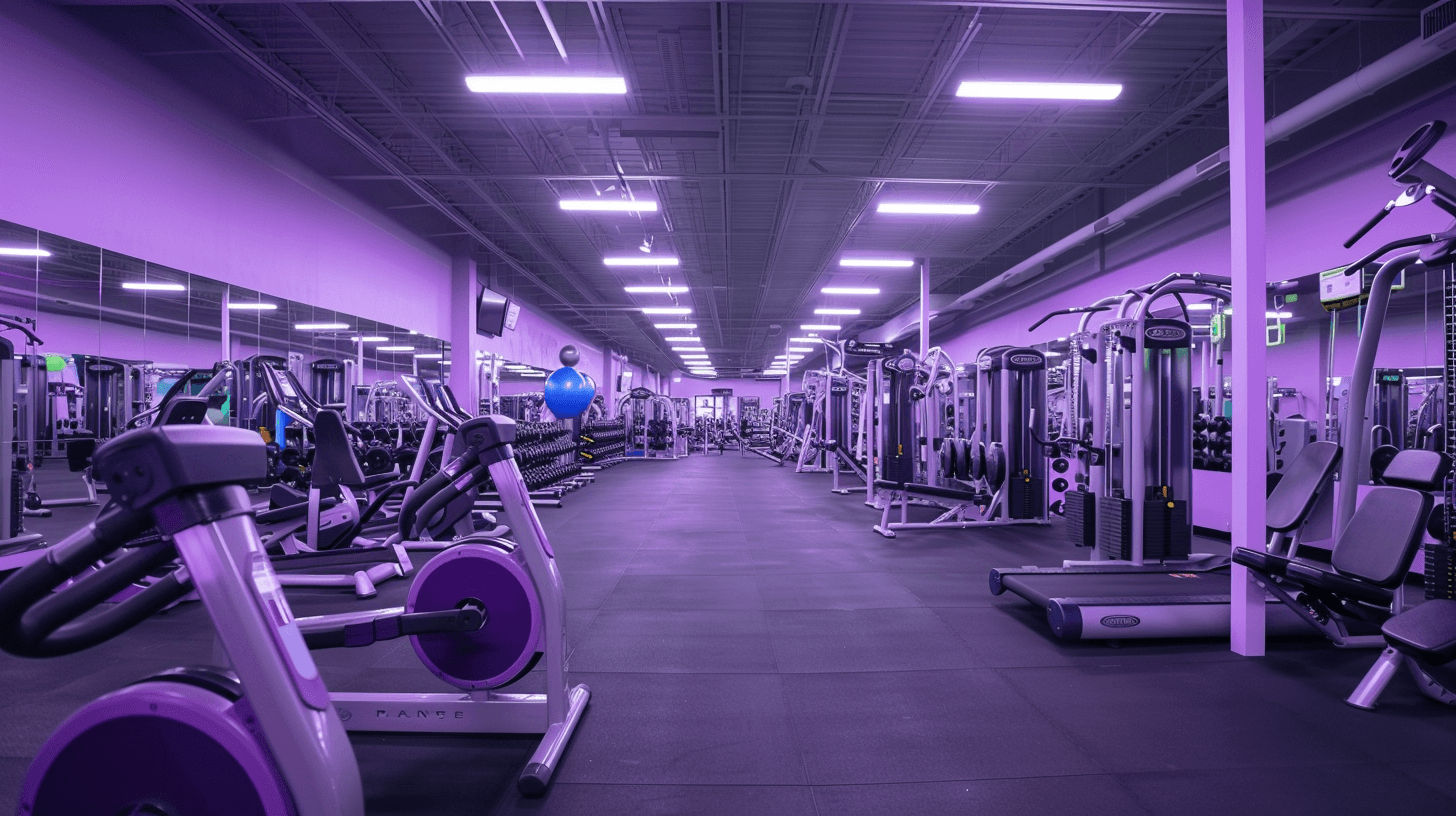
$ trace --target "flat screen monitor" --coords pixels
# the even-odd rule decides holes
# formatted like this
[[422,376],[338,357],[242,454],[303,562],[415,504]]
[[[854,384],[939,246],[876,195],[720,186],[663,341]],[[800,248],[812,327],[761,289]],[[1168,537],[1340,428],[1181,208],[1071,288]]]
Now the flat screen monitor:
[[487,289],[483,289],[477,304],[477,333],[488,336],[501,336],[505,328],[506,317],[511,302],[505,296]]

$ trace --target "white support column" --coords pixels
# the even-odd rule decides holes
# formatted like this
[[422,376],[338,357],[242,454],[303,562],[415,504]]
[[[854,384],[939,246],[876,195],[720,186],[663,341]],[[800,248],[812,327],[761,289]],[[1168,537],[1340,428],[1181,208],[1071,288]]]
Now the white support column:
[[[1231,272],[1233,293],[1232,366],[1233,418],[1233,471],[1232,546],[1263,549],[1266,530],[1265,464],[1266,424],[1264,393],[1266,349],[1265,324],[1266,251],[1266,191],[1263,0],[1230,0],[1227,13],[1231,216]],[[1246,656],[1262,656],[1265,651],[1265,596],[1244,566],[1232,567],[1231,650]]]
[[919,287],[919,304],[920,336],[919,355],[922,361],[927,357],[930,346],[930,330],[929,323],[930,319],[929,306],[930,272],[927,259],[922,258],[917,260],[920,274]]
[[230,316],[230,286],[224,284],[223,288],[221,322],[221,360],[228,361],[233,359],[231,341]]
[[476,411],[480,397],[474,364],[476,339],[475,322],[476,302],[480,292],[480,286],[477,279],[477,264],[472,257],[462,254],[451,258],[451,275],[450,327],[449,332],[451,366],[446,380],[463,408],[472,413]]

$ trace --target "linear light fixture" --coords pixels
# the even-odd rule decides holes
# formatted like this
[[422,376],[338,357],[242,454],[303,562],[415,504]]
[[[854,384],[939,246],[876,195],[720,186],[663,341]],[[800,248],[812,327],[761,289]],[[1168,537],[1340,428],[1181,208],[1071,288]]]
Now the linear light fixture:
[[788,340],[789,344],[808,343],[812,344],[820,341],[819,338],[813,337],[795,337]]
[[790,347],[789,350],[796,353],[812,353],[814,349],[803,347]]
[[185,292],[186,288],[184,285],[175,283],[161,283],[128,281],[122,283],[122,288],[127,290],[142,291],[175,292]]
[[294,325],[294,330],[307,331],[347,330],[350,326],[346,323],[338,323],[299,323]]
[[665,337],[664,340],[669,343],[678,342],[700,342],[702,338],[690,336],[677,336],[673,337]]
[[808,331],[838,331],[843,327],[839,324],[817,323],[811,323],[807,324],[801,324],[800,329]]
[[387,342],[390,338],[382,336],[362,336],[364,337],[357,338],[359,342],[370,343]]
[[841,308],[821,307],[814,310],[814,314],[827,315],[847,315],[852,316],[861,314],[861,310],[857,308]]
[[653,326],[660,330],[690,330],[698,328],[696,323],[657,323]]
[[276,310],[279,304],[262,302],[254,303],[241,303],[229,302],[228,306],[229,310],[266,311]]
[[603,263],[610,267],[647,266],[677,266],[681,263],[677,256],[662,256],[642,255],[640,256],[613,256],[603,258]]
[[703,360],[708,359],[710,355],[706,353],[683,353],[678,355],[685,360]]
[[415,355],[415,358],[419,360],[436,360],[443,359],[443,353],[421,353]]
[[380,346],[376,347],[376,351],[385,352],[411,352],[415,350],[415,346],[403,345],[396,345],[394,346]]
[[678,315],[687,315],[692,313],[691,307],[644,307],[639,310],[645,314]]
[[568,94],[626,94],[626,82],[623,77],[535,76],[471,75],[465,78],[467,87],[470,91],[478,93],[513,93]]
[[1291,319],[1293,316],[1292,312],[1286,311],[1266,311],[1266,318]]
[[958,204],[923,202],[897,202],[881,201],[877,207],[877,212],[891,214],[951,215],[974,215],[980,211],[980,205],[974,204]]
[[690,288],[686,286],[674,285],[642,285],[638,286],[625,286],[624,291],[628,293],[639,294],[676,294],[689,292]]
[[672,346],[670,350],[677,352],[702,352],[706,351],[705,347],[700,345],[694,346]]
[[1187,308],[1191,311],[1208,311],[1213,309],[1213,304],[1209,302],[1201,302],[1199,303],[1193,303],[1187,304]]
[[35,248],[13,247],[0,247],[0,256],[31,257],[49,257],[53,254],[46,250]]
[[838,266],[845,267],[876,268],[909,268],[915,266],[915,260],[907,258],[900,259],[886,258],[841,258]]
[[1122,84],[1022,81],[962,81],[956,92],[956,96],[964,98],[1089,100],[1094,101],[1104,101],[1116,99],[1122,91]]
[[654,200],[601,199],[563,199],[558,202],[562,211],[626,212],[658,212],[658,202]]
[[822,294],[837,295],[876,295],[880,294],[880,289],[876,287],[846,287],[826,286],[821,289]]

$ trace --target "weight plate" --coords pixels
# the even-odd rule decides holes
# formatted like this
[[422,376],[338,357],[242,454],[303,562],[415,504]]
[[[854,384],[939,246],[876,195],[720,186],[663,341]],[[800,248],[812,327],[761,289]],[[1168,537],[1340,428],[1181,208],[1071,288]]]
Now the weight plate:
[[979,480],[983,478],[985,474],[985,444],[978,441],[973,443],[970,459],[970,467],[969,474],[972,480]]
[[1059,493],[1063,493],[1067,491],[1069,484],[1066,479],[1058,477],[1054,479],[1052,483],[1052,491]]
[[411,587],[406,606],[406,612],[425,612],[455,609],[468,600],[485,606],[487,623],[479,630],[467,634],[451,633],[411,636],[411,644],[424,666],[443,681],[465,690],[498,688],[516,681],[533,667],[540,654],[542,639],[542,612],[530,576],[515,557],[491,546],[464,543],[439,554],[422,568]]
[[971,446],[967,440],[957,438],[955,442],[957,461],[956,477],[961,480],[965,481],[970,479],[970,472]]
[[987,481],[993,489],[999,487],[1005,479],[1007,464],[1006,452],[1001,442],[994,442],[986,448],[986,457],[985,468]]
[[1057,473],[1066,473],[1070,467],[1069,461],[1064,458],[1058,458],[1053,461],[1052,466],[1053,471]]

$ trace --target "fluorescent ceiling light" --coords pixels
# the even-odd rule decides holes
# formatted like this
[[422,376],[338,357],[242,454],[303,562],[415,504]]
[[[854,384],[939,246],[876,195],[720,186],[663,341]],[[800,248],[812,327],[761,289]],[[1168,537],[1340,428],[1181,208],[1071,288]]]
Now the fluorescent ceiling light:
[[677,352],[703,352],[707,349],[700,345],[695,346],[672,346],[670,350]]
[[859,315],[862,311],[857,308],[835,308],[821,307],[814,310],[814,314],[827,315]]
[[520,372],[519,376],[531,378],[543,378],[546,376],[544,372],[532,371],[534,372]]
[[794,338],[790,338],[787,342],[791,344],[804,343],[814,343],[819,342],[819,338],[813,337],[796,337]]
[[681,260],[674,256],[660,256],[642,255],[640,256],[619,256],[603,258],[603,263],[607,266],[613,267],[622,266],[678,266]]
[[1284,311],[1266,311],[1266,318],[1271,318],[1288,319],[1293,317],[1292,312]]
[[390,338],[382,336],[365,336],[357,339],[361,342],[368,343],[387,342]]
[[624,287],[624,291],[628,293],[639,294],[672,294],[685,293],[689,291],[689,287],[677,285],[645,285],[643,286],[628,286]]
[[677,336],[673,337],[665,337],[664,340],[669,343],[678,342],[700,342],[701,338],[690,336]]
[[376,347],[376,351],[387,352],[409,352],[414,351],[415,347],[407,345],[397,345],[395,346],[380,346]]
[[844,287],[826,286],[821,289],[822,294],[837,295],[876,295],[880,294],[880,289],[875,287]]
[[921,202],[879,202],[876,212],[894,214],[953,215],[974,215],[980,211],[980,205],[974,204],[956,204]]
[[1122,84],[1012,81],[963,81],[957,89],[956,96],[966,98],[1093,100],[1100,101],[1113,100],[1121,94]]
[[1192,303],[1187,305],[1187,308],[1191,311],[1205,311],[1213,309],[1213,304],[1208,302],[1202,302],[1200,303]]
[[691,330],[697,328],[697,324],[693,323],[655,323],[654,327],[661,330]]
[[53,254],[46,250],[34,248],[10,247],[0,247],[0,256],[33,257],[49,257]]
[[812,353],[814,350],[810,348],[800,347],[790,347],[790,352],[803,353]]
[[801,324],[800,329],[805,330],[830,331],[836,331],[842,328],[840,324],[825,324],[811,323],[809,324]]
[[559,201],[560,209],[566,211],[630,212],[656,212],[658,208],[658,202],[654,200],[594,199],[563,199]]
[[183,284],[171,283],[130,282],[122,282],[122,288],[128,290],[145,291],[186,292],[186,288]]
[[886,259],[864,258],[841,258],[838,264],[842,267],[885,268],[909,268],[915,266],[915,261],[911,259]]
[[229,302],[228,307],[231,310],[245,310],[256,311],[275,310],[279,307],[277,303],[239,303]]
[[626,86],[623,77],[526,76],[473,75],[465,77],[468,90],[478,93],[531,93],[554,94],[626,94]]
[[348,323],[300,323],[294,325],[294,329],[304,331],[344,330],[350,328]]
[[415,355],[415,359],[426,360],[436,360],[444,358],[442,353],[421,353]]
[[687,315],[692,313],[692,309],[688,307],[644,307],[639,310],[645,314],[682,315]]
[[704,360],[709,359],[710,355],[703,353],[686,353],[678,355],[684,360]]

